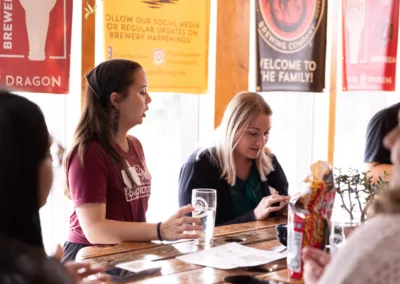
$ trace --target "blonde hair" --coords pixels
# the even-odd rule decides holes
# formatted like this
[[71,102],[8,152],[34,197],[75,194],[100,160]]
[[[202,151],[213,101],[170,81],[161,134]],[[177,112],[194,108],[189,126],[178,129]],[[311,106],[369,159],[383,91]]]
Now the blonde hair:
[[[236,170],[233,158],[233,152],[252,120],[261,114],[268,115],[272,115],[272,110],[265,100],[259,94],[251,92],[241,92],[232,99],[225,110],[221,123],[216,130],[215,145],[215,151],[211,148],[206,148],[199,151],[197,155],[197,160],[205,150],[209,153],[212,160],[221,169],[221,178],[223,178],[231,185],[236,184]],[[270,150],[266,146],[256,160],[256,165],[262,182],[266,180],[266,175],[270,173],[273,169]]]

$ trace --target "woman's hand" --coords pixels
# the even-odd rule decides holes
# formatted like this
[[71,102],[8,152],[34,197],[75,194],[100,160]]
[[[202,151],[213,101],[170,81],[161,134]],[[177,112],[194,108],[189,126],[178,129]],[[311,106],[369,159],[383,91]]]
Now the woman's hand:
[[198,231],[202,230],[202,226],[198,225],[193,225],[193,223],[200,224],[200,220],[199,218],[183,216],[186,214],[194,211],[196,209],[189,204],[180,208],[177,212],[166,221],[162,223],[160,227],[161,235],[162,239],[165,240],[171,241],[183,239],[194,239],[200,236],[197,234],[190,234],[184,231],[191,231],[193,230]]
[[303,249],[302,253],[302,257],[304,264],[304,268],[303,272],[305,283],[309,284],[313,284],[317,283],[323,274],[327,265],[330,263],[331,258],[328,253],[312,247],[308,247]]
[[75,280],[75,283],[82,284],[86,284],[103,283],[108,281],[110,276],[102,272],[106,270],[105,266],[97,264],[93,264],[89,262],[74,262],[73,261],[65,263],[65,267]]
[[[103,273],[106,269],[104,265],[93,264],[89,262],[82,262],[78,263],[78,262],[71,261],[64,264],[65,267],[69,273],[74,279],[74,283],[81,284],[94,284],[107,282],[109,275]],[[60,262],[64,253],[63,248],[58,244],[52,258]]]
[[[254,211],[254,215],[256,220],[263,220],[267,219],[271,212],[274,212],[280,210],[289,203],[290,196],[283,196],[276,194],[272,194],[274,195],[267,196],[263,198],[255,209]],[[279,204],[278,206],[271,206],[276,203],[280,203]]]

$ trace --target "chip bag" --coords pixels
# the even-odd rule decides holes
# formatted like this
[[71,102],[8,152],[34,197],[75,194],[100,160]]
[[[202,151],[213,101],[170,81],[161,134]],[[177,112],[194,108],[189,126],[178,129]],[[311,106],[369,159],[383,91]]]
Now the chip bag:
[[310,170],[310,174],[306,177],[304,187],[301,193],[293,197],[289,202],[288,221],[288,248],[287,265],[290,277],[298,279],[302,278],[302,249],[309,246],[321,249],[325,248],[329,235],[330,218],[332,213],[336,190],[334,186],[334,179],[332,169],[327,161],[319,161],[311,165]]

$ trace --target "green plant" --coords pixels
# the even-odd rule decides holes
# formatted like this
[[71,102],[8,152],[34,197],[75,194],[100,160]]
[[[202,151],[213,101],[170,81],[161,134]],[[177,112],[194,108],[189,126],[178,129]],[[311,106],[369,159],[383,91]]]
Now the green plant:
[[341,207],[349,213],[351,222],[354,220],[354,209],[357,205],[360,212],[360,219],[362,223],[365,220],[367,212],[372,201],[377,193],[388,186],[389,182],[388,178],[389,176],[385,170],[383,175],[378,178],[375,182],[369,172],[360,172],[355,169],[349,169],[345,172],[341,169],[336,168],[335,178],[336,190],[341,199]]

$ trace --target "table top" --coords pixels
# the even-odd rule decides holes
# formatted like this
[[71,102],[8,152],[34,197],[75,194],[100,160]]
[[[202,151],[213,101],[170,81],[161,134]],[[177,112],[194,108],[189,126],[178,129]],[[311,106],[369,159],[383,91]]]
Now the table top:
[[[77,257],[77,261],[88,259],[96,263],[104,263],[108,268],[112,268],[115,264],[135,260],[148,260],[155,261],[162,266],[161,272],[156,273],[136,281],[135,283],[224,283],[225,276],[250,275],[259,279],[266,280],[273,280],[285,283],[304,283],[300,280],[292,279],[288,276],[287,270],[286,259],[276,261],[264,265],[226,270],[219,269],[186,263],[174,258],[181,255],[202,250],[203,248],[194,245],[193,241],[185,240],[184,241],[163,243],[159,242],[125,242],[114,246],[100,247],[93,246],[84,248],[80,250]],[[214,237],[214,246],[226,244],[234,239],[240,239],[240,244],[259,249],[271,250],[280,246],[280,244],[277,240],[275,226],[287,222],[287,218],[278,218],[269,219],[265,221],[260,221],[216,227]]]

